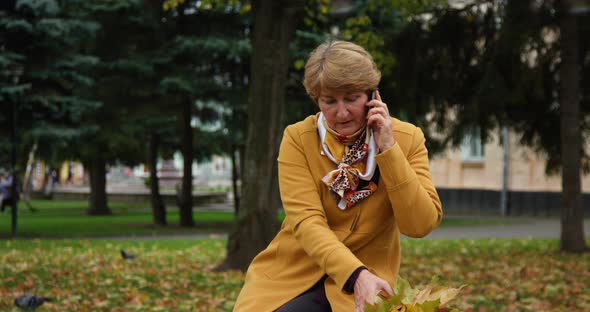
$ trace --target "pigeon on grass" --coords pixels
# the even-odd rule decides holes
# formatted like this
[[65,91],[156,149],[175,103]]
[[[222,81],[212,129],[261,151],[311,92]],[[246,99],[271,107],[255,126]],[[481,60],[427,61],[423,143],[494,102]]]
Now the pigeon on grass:
[[121,248],[120,252],[123,259],[128,260],[136,258],[136,256],[127,252],[122,249]]
[[41,297],[30,294],[24,294],[24,295],[17,297],[14,302],[15,305],[23,310],[28,311],[33,311],[43,304],[44,302],[48,302],[52,301],[52,299],[47,297]]

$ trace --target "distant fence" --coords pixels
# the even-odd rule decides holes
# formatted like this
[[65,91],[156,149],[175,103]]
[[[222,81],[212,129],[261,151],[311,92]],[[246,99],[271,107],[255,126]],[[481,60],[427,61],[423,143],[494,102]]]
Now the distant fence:
[[[439,196],[443,205],[443,210],[445,214],[456,215],[500,215],[500,202],[501,192],[497,190],[464,189],[437,188]],[[561,207],[561,192],[540,192],[508,191],[508,198],[507,213],[511,216],[559,216]],[[585,192],[582,196],[582,204],[585,210],[585,216],[590,216],[590,194]]]

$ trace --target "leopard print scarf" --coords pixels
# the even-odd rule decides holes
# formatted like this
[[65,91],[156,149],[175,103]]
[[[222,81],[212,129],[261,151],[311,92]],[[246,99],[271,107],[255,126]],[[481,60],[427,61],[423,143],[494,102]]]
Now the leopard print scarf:
[[[340,156],[332,154],[326,140],[326,135],[332,135],[330,130],[324,122],[323,114],[320,113],[318,120],[318,130],[322,143],[322,150],[332,161],[338,165],[337,168],[327,173],[322,180],[327,185],[331,192],[340,198],[337,207],[343,210],[351,207],[360,201],[368,197],[377,190],[377,185],[371,181],[376,168],[376,162],[374,158],[377,150],[376,145],[372,136],[372,131],[366,128],[350,146],[347,152],[341,157],[341,161],[337,161],[335,156]],[[370,182],[358,190],[360,179]]]

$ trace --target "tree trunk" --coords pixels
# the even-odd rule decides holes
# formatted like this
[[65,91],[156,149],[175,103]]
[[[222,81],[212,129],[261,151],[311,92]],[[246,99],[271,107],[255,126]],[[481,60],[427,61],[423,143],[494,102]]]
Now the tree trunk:
[[[244,144],[239,144],[237,148],[238,148],[239,162],[240,166],[239,171],[240,178],[242,186],[243,186],[244,168],[244,164],[246,163],[245,159],[246,155],[246,145]],[[240,188],[240,194],[242,193]]]
[[236,144],[232,144],[230,151],[232,166],[232,183],[234,203],[234,211],[236,216],[238,216],[239,212],[240,198],[241,194],[238,184],[238,180],[240,179],[239,170],[240,170],[237,164],[237,159],[236,154],[239,150]]
[[103,158],[97,157],[98,158],[91,159],[89,163],[90,169],[90,188],[89,209],[87,213],[90,215],[110,215],[113,213],[107,205],[106,182],[106,164]]
[[183,174],[179,208],[180,216],[180,225],[186,227],[193,227],[194,225],[192,206],[192,171],[193,153],[192,149],[193,145],[193,130],[191,126],[192,108],[192,103],[190,100],[186,99],[183,105],[181,120],[182,120],[182,148],[181,146],[183,157]]
[[245,159],[243,165],[242,194],[237,225],[229,237],[227,258],[217,269],[238,269],[245,271],[254,257],[267,246],[278,230],[276,198],[276,161],[282,127],[281,119],[283,110],[288,66],[288,49],[298,18],[303,10],[304,1],[257,0],[252,2],[254,25],[252,41],[251,82],[249,92],[248,117],[248,134]]
[[559,88],[561,113],[561,134],[562,182],[561,236],[561,250],[568,252],[581,252],[587,249],[585,241],[583,222],[583,208],[581,200],[581,154],[582,148],[581,144],[580,91],[580,81],[579,77],[577,17],[570,14],[570,2],[563,0],[561,4],[560,29],[561,57]]
[[159,144],[159,135],[153,132],[150,136],[150,142],[148,160],[148,165],[150,172],[150,187],[151,201],[153,216],[153,220],[154,224],[159,225],[167,225],[166,214],[166,208],[161,195],[159,187],[159,179],[157,173],[157,163]]

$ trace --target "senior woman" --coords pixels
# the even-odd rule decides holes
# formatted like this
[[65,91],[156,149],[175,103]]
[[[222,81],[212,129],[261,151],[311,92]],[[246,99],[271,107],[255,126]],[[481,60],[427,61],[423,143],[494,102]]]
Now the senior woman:
[[319,45],[310,55],[305,67],[304,85],[307,93],[319,108],[320,112],[286,128],[280,148],[278,163],[280,193],[286,217],[277,236],[252,262],[247,272],[244,284],[233,311],[339,311],[363,311],[365,304],[373,304],[375,296],[381,293],[391,295],[400,267],[400,233],[412,237],[423,237],[439,225],[442,217],[441,204],[431,178],[425,139],[421,130],[412,124],[390,117],[387,105],[383,102],[377,89],[381,76],[370,54],[360,46],[347,41],[333,41]]

